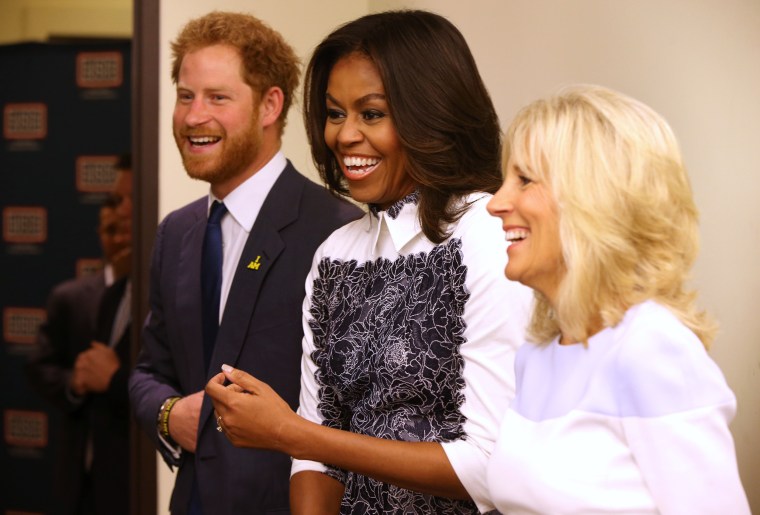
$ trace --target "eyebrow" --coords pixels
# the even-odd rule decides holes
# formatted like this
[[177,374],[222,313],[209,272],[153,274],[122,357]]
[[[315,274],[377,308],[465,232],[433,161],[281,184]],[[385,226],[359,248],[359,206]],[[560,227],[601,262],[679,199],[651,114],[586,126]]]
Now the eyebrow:
[[185,91],[190,92],[196,94],[206,94],[227,93],[231,93],[232,89],[227,86],[219,86],[205,87],[197,91],[194,90],[189,86],[178,84],[176,87],[177,92],[181,91]]
[[[357,99],[354,103],[355,106],[361,106],[373,100],[380,100],[385,101],[387,97],[383,94],[379,93],[371,93]],[[339,105],[341,104],[340,102],[327,92],[325,94],[327,100]]]

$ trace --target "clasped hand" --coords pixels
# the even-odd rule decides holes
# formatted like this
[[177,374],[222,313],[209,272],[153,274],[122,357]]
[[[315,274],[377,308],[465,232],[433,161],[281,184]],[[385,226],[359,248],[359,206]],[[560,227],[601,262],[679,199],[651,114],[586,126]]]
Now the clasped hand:
[[73,392],[77,395],[82,396],[88,393],[101,393],[107,390],[113,376],[120,366],[120,361],[114,349],[100,342],[93,341],[90,348],[84,351],[77,356],[74,366],[70,385]]
[[[224,366],[223,372],[213,377],[208,383],[205,389],[206,394],[211,398],[217,420],[221,417],[220,426],[226,436],[234,446],[275,450],[288,453],[286,434],[300,418],[278,394],[268,385],[243,371]],[[225,386],[225,380],[230,381],[229,385]]]

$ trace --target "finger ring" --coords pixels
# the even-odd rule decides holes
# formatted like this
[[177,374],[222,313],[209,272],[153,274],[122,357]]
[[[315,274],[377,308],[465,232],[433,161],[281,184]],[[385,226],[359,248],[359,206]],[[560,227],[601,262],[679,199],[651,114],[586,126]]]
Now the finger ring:
[[221,422],[222,418],[220,414],[217,418],[217,428],[216,426],[217,431],[222,432],[223,432],[223,427],[222,429]]

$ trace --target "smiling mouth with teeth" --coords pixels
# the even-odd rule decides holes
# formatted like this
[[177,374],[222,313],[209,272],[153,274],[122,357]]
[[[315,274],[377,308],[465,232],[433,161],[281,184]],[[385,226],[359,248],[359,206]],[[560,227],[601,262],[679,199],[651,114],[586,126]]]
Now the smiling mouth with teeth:
[[513,229],[505,232],[505,237],[506,241],[510,243],[515,243],[524,240],[528,235],[528,231],[520,229]]
[[203,146],[212,144],[217,142],[221,140],[221,138],[217,136],[192,136],[187,138],[192,146]]
[[379,164],[381,160],[377,158],[357,157],[344,157],[343,160],[344,165],[349,173],[360,175],[369,173]]

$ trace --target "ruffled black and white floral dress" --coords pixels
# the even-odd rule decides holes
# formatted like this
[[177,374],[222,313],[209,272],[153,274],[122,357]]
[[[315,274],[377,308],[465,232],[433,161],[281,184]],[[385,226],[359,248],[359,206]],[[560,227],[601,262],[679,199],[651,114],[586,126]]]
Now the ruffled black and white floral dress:
[[491,195],[480,193],[460,199],[470,207],[451,228],[451,236],[439,245],[432,244],[422,233],[417,216],[417,196],[413,193],[384,211],[373,209],[364,217],[335,231],[318,249],[307,281],[304,308],[304,361],[299,414],[327,426],[387,439],[440,442],[455,471],[475,502],[464,502],[417,493],[319,463],[294,459],[293,473],[308,470],[322,471],[342,481],[346,486],[341,513],[478,514],[476,504],[484,504],[488,497],[485,473],[500,421],[514,395],[514,354],[523,339],[532,297],[529,289],[505,279],[506,244],[499,220],[488,215],[485,207]]

